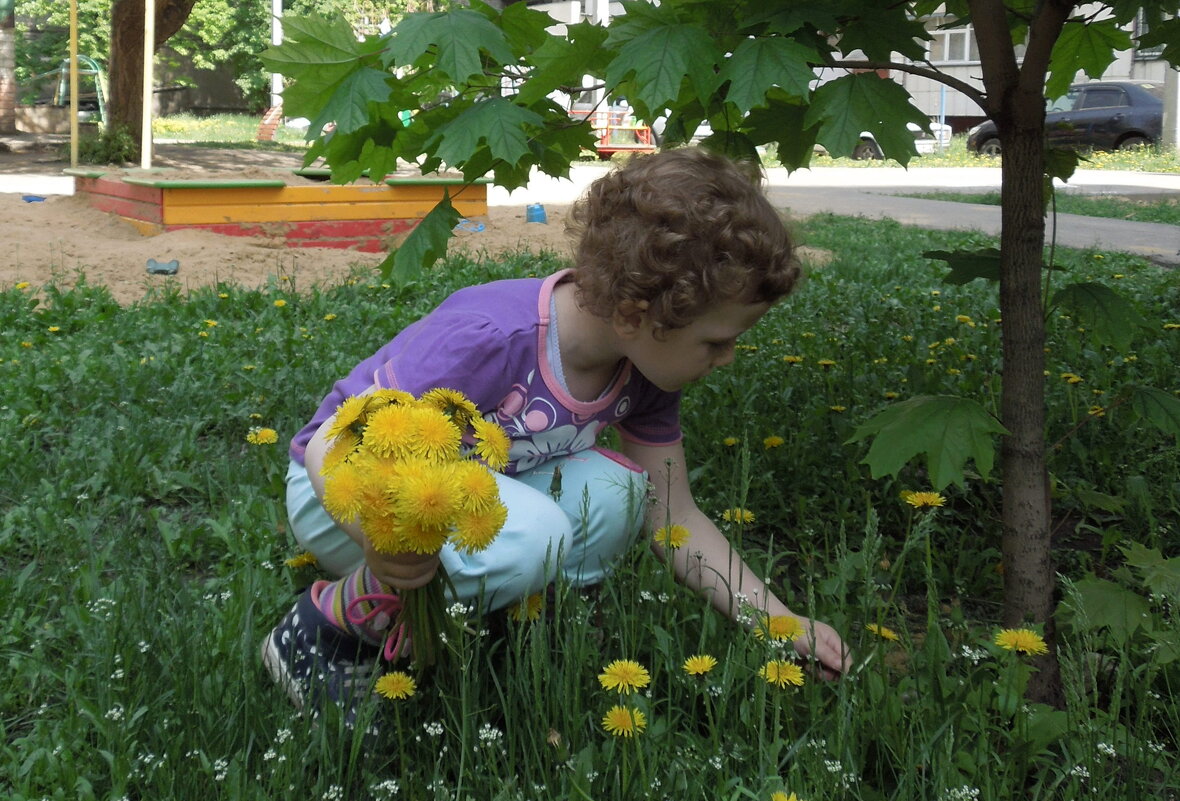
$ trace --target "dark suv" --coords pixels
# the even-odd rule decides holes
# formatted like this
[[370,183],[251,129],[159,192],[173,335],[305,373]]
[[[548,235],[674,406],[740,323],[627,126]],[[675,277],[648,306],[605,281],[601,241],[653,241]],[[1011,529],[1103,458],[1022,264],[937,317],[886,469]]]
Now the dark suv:
[[[1163,90],[1161,83],[1144,81],[1103,81],[1071,86],[1067,94],[1050,102],[1047,107],[1045,128],[1047,143],[1054,146],[1114,150],[1158,143],[1162,132]],[[988,120],[968,131],[967,146],[969,150],[985,155],[1000,156],[1001,146],[995,123]]]

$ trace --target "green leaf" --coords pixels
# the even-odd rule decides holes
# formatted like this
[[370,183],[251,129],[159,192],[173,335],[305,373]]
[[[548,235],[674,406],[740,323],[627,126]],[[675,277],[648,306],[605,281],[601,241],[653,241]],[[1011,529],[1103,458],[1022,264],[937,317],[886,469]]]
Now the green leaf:
[[1052,186],[1051,179],[1058,179],[1062,181],[1068,181],[1074,174],[1082,157],[1074,150],[1056,147],[1045,147],[1045,174],[1050,180],[1050,187]]
[[911,14],[906,3],[856,3],[852,16],[844,18],[839,46],[844,53],[852,53],[857,50],[862,51],[867,59],[878,61],[891,61],[893,52],[898,52],[910,59],[921,61],[929,57],[923,42],[931,38],[925,29],[924,21]]
[[1138,44],[1139,49],[1163,46],[1162,58],[1174,65],[1180,63],[1180,17],[1174,18],[1152,23],[1149,31],[1139,39]]
[[790,171],[809,165],[820,126],[805,126],[806,107],[790,98],[780,90],[772,90],[768,95],[766,108],[754,108],[744,122],[744,127],[751,140],[757,144],[778,142],[778,158]]
[[384,278],[400,287],[420,276],[422,270],[430,268],[439,259],[445,256],[448,243],[461,216],[451,203],[449,192],[444,192],[444,197],[417,225],[395,251],[384,260],[380,268]]
[[459,165],[468,159],[485,142],[493,157],[514,165],[530,152],[525,127],[540,125],[542,117],[529,109],[523,108],[504,98],[495,97],[475,103],[444,126],[436,129],[433,143],[438,157],[448,164]]
[[622,46],[617,56],[607,67],[607,84],[612,88],[634,76],[631,82],[637,89],[636,97],[649,109],[661,109],[673,103],[679,94],[682,81],[687,75],[699,97],[709,97],[719,85],[716,70],[721,55],[711,38],[701,28],[682,24],[669,24],[644,32]]
[[1006,429],[978,403],[968,399],[946,396],[920,396],[891,406],[859,426],[846,444],[863,440],[876,434],[867,455],[861,463],[869,465],[874,479],[886,475],[896,476],[909,461],[919,454],[925,454],[927,470],[935,489],[940,490],[952,483],[963,485],[965,464],[973,459],[981,477],[987,481],[994,461],[995,451],[993,435],[1007,433]]
[[815,76],[809,63],[819,60],[814,50],[788,39],[772,38],[768,39],[744,39],[721,69],[719,80],[730,84],[726,99],[744,114],[754,107],[766,105],[768,90],[777,86],[794,96],[806,97]]
[[298,80],[309,75],[323,75],[326,69],[338,80],[351,69],[356,59],[379,50],[379,45],[358,41],[351,27],[343,17],[327,17],[314,14],[306,16],[286,15],[283,19],[285,41],[280,45],[268,47],[259,58],[267,69]]
[[535,66],[516,96],[516,102],[526,106],[530,106],[561,87],[580,84],[582,75],[593,74],[605,68],[606,61],[603,46],[607,33],[605,27],[586,23],[568,27],[566,38],[551,37],[533,53],[530,59]]
[[1116,52],[1130,49],[1132,43],[1129,33],[1114,20],[1089,20],[1073,19],[1067,22],[1053,46],[1045,92],[1047,97],[1054,98],[1064,95],[1074,81],[1078,70],[1084,70],[1092,79],[1101,77],[1109,65],[1114,62]]
[[994,247],[973,251],[945,251],[941,250],[925,251],[922,255],[926,258],[945,261],[951,270],[944,278],[942,282],[953,285],[963,285],[980,278],[990,281],[999,282],[1001,275],[1000,251]]
[[502,31],[483,15],[466,8],[456,8],[445,12],[409,14],[394,29],[389,39],[388,50],[396,65],[411,66],[423,55],[430,54],[430,66],[457,83],[465,82],[474,76],[484,74],[480,53],[485,52],[502,64],[514,63],[515,59]]
[[872,73],[858,73],[844,76],[819,86],[813,94],[811,104],[804,121],[806,126],[821,125],[818,140],[831,154],[849,155],[860,140],[860,133],[867,130],[873,133],[885,156],[904,164],[917,153],[913,137],[905,125],[908,121],[929,129],[929,119],[913,105],[907,92],[900,84]]
[[1109,345],[1123,352],[1128,351],[1137,332],[1141,329],[1149,329],[1148,322],[1123,295],[1098,282],[1080,282],[1065,286],[1054,295],[1053,303],[1067,309],[1081,326],[1085,327],[1098,344]]
[[1165,558],[1158,549],[1148,548],[1140,543],[1134,542],[1127,547],[1122,549],[1127,563],[1138,570],[1145,587],[1149,592],[1169,596],[1174,600],[1180,597],[1180,557]]
[[352,73],[337,86],[328,98],[327,102],[312,121],[309,130],[320,131],[327,123],[335,122],[337,131],[347,133],[357,130],[370,122],[369,103],[385,103],[392,92],[388,82],[392,75],[366,66]]
[[524,56],[541,46],[547,41],[555,39],[545,30],[555,22],[549,15],[529,7],[524,3],[514,3],[505,8],[500,17],[500,25],[510,49],[519,56]]
[[1146,601],[1137,593],[1112,581],[1090,576],[1073,583],[1075,592],[1068,595],[1061,605],[1065,615],[1076,628],[1091,631],[1103,628],[1108,628],[1119,646],[1124,645],[1137,628],[1141,626],[1149,611]]
[[1130,393],[1130,407],[1137,418],[1172,436],[1180,437],[1180,400],[1170,393],[1151,387],[1133,385],[1125,389]]

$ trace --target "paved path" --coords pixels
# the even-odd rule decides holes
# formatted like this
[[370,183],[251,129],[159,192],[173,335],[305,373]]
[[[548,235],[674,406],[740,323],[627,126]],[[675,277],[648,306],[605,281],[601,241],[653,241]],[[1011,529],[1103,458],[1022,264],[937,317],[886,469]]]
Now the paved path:
[[[800,217],[823,212],[871,218],[892,218],[903,224],[939,229],[976,230],[998,236],[1001,210],[995,206],[898,197],[899,193],[938,191],[998,191],[1001,179],[999,167],[911,168],[867,166],[851,168],[821,167],[789,173],[780,167],[768,171],[768,194],[775,204]],[[1093,247],[1133,253],[1163,264],[1180,265],[1180,227],[1176,226],[1070,215],[1057,215],[1057,243],[1063,246],[1085,248]],[[1180,197],[1180,174],[1141,173],[1125,171],[1079,170],[1068,184],[1058,184],[1062,191],[1152,197]],[[527,187],[510,192],[494,187],[489,188],[489,205],[566,204],[575,201],[587,184],[610,169],[607,164],[579,164],[572,167],[570,180],[557,180],[539,174]],[[0,157],[0,191],[42,195],[73,193],[73,178],[60,175],[60,165],[25,163],[19,173],[5,173],[5,160]],[[298,167],[298,154],[272,154],[278,166],[286,160]],[[160,147],[164,162],[171,146]],[[201,155],[222,158],[215,152]]]

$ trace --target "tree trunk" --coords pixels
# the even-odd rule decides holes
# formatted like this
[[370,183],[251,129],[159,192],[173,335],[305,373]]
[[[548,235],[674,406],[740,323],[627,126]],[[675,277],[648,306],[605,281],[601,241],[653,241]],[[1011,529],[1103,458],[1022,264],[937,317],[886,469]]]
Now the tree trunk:
[[1059,705],[1063,702],[1052,615],[1055,584],[1051,558],[1051,509],[1045,451],[1044,372],[1045,319],[1042,282],[1044,239],[1043,185],[1045,161],[1044,130],[1044,85],[1053,48],[1075,4],[1070,0],[1044,0],[1029,20],[1027,45],[1022,63],[1016,62],[1006,9],[1002,0],[968,0],[980,50],[989,116],[996,122],[1003,149],[1000,307],[1002,318],[1003,381],[1001,391],[1001,415],[1008,432],[1001,445],[1002,503],[1002,556],[1004,568],[1004,624],[1010,627],[1044,623],[1050,654],[1040,658],[1026,693],[1031,700]]
[[[109,73],[110,93],[108,108],[108,128],[124,127],[134,139],[138,150],[141,146],[143,75],[144,0],[114,0],[112,8],[110,67]],[[156,8],[154,52],[183,26],[197,0],[157,0]]]
[[15,77],[15,15],[11,13],[0,19],[0,134],[16,134],[16,109],[17,91]]
[[[1010,433],[1004,437],[1001,450],[1004,587],[1003,623],[1007,627],[1018,627],[1030,623],[1045,624],[1047,639],[1053,643],[1052,618],[1055,582],[1051,556],[1051,504],[1045,452],[1044,371],[1045,320],[1042,293],[1044,226],[1042,193],[1044,167],[1043,110],[1039,126],[1011,125],[1007,136],[1003,136],[1000,310],[1002,317],[1003,377],[1001,395],[1002,420]],[[1060,675],[1055,657],[1043,658],[1029,686],[1030,698],[1053,703],[1060,699]]]

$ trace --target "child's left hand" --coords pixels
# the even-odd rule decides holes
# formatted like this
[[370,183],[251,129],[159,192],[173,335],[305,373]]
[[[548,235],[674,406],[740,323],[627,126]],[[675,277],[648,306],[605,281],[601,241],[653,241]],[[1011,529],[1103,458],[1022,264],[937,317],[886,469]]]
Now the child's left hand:
[[794,648],[799,655],[811,659],[815,664],[816,669],[820,676],[826,680],[833,680],[847,673],[852,665],[851,653],[834,628],[823,622],[800,617],[805,633],[794,641]]

